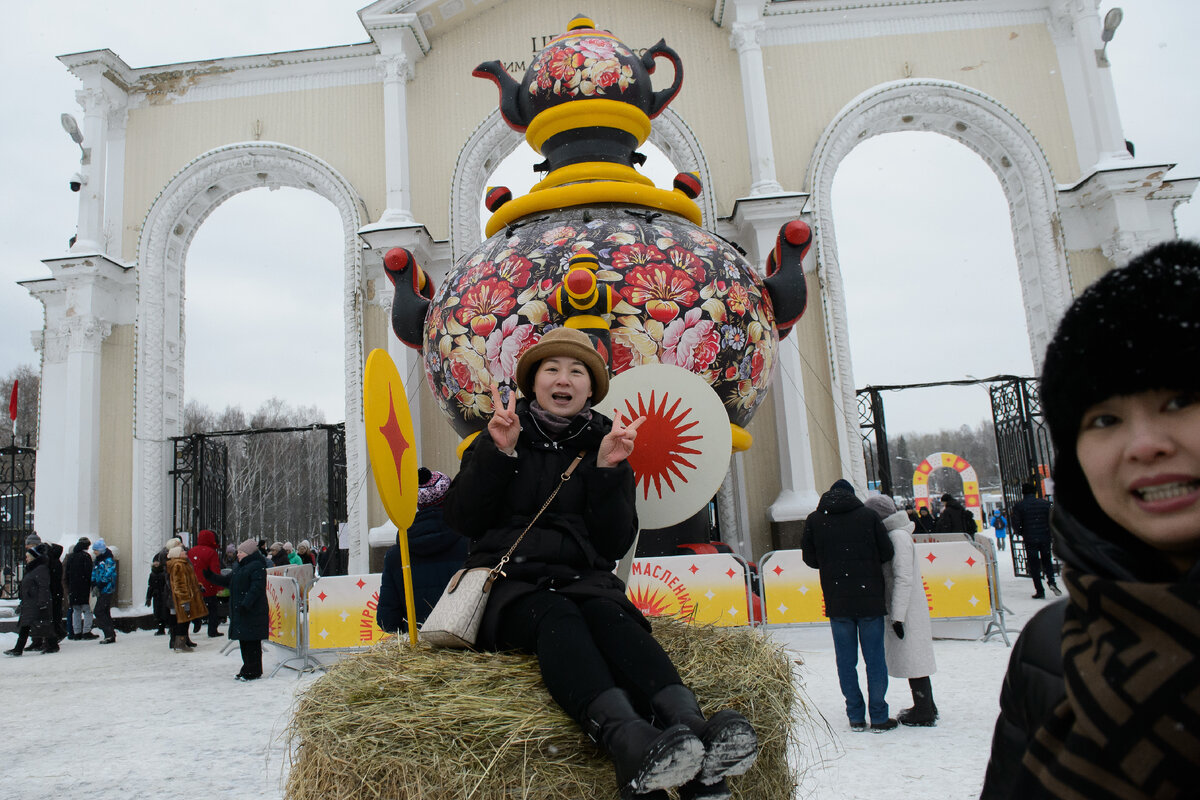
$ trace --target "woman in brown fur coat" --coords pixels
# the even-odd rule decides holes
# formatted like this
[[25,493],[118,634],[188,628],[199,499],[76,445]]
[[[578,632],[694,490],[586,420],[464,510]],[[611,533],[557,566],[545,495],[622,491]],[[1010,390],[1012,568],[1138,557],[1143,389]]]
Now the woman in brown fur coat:
[[181,546],[175,546],[168,552],[167,569],[171,600],[174,611],[171,646],[176,652],[191,652],[195,646],[189,645],[187,635],[189,622],[205,617],[208,612],[201,589],[192,566]]

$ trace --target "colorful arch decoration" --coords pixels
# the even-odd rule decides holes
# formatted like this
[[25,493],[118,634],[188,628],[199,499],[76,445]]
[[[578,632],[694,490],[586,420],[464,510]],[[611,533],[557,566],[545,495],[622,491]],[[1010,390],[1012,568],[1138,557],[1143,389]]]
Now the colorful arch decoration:
[[978,528],[982,531],[982,506],[977,475],[974,469],[965,458],[949,452],[936,452],[926,457],[915,469],[912,480],[915,506],[918,510],[922,507],[928,507],[930,503],[928,480],[933,470],[937,468],[950,467],[959,473],[963,484],[964,506],[975,517]]

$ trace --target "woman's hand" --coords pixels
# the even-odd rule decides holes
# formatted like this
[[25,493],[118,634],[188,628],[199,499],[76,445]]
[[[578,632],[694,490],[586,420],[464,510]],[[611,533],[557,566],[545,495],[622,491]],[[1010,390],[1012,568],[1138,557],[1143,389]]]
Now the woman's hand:
[[488,431],[491,438],[499,450],[507,455],[514,455],[521,428],[520,421],[515,412],[516,396],[515,391],[510,391],[508,407],[504,405],[501,398],[498,384],[494,380],[490,388],[494,412],[488,424]]
[[623,421],[623,416],[614,408],[613,426],[610,432],[604,437],[599,446],[597,458],[597,465],[602,468],[612,468],[628,458],[633,451],[638,428],[642,425],[646,418],[642,415],[626,425]]

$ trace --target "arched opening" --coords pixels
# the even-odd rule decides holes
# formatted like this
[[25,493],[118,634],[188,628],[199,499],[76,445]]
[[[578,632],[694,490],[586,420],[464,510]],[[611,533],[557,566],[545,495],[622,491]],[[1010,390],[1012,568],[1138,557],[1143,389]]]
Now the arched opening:
[[846,297],[832,207],[832,184],[839,165],[855,147],[875,136],[900,131],[933,131],[961,143],[980,156],[999,181],[1007,200],[1032,364],[1037,369],[1058,318],[1071,299],[1071,287],[1057,204],[1056,187],[1045,154],[1028,128],[1000,103],[970,87],[943,81],[911,80],[882,84],[859,95],[840,112],[822,134],[809,165],[807,180],[814,210],[817,269],[823,284],[822,305],[828,341],[840,456],[855,477],[865,483],[865,466],[855,414],[855,384],[846,315]]
[[[845,291],[847,325],[856,386],[901,385],[1004,374],[1029,375],[1033,371],[1009,210],[1002,186],[984,161],[967,147],[939,133],[910,131],[883,134],[860,143],[839,163],[832,187],[833,213],[838,235],[838,254]],[[971,426],[992,416],[987,391],[983,386],[943,387],[887,393],[886,420],[889,433],[922,432]],[[919,269],[901,271],[896,262],[911,264],[918,253]]]
[[188,250],[185,304],[185,398],[190,405],[194,400],[219,413],[227,406],[239,406],[248,416],[271,398],[279,398],[292,408],[307,410],[295,424],[344,421],[342,306],[339,297],[342,284],[342,231],[336,207],[313,191],[285,187],[272,191],[259,187],[231,197],[214,210],[199,228]]

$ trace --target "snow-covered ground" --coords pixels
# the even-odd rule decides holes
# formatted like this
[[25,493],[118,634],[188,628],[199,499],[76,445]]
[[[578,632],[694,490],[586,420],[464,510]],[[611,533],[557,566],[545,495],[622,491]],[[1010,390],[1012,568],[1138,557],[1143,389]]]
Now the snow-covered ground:
[[[168,637],[144,631],[118,636],[117,644],[102,646],[95,641],[64,641],[58,654],[27,653],[20,658],[0,657],[0,686],[4,731],[0,736],[1,795],[8,800],[55,798],[62,800],[128,800],[132,798],[281,798],[287,756],[282,738],[295,697],[314,680],[284,668],[273,678],[243,684],[232,680],[241,665],[236,646],[223,656],[227,640],[193,635],[200,647],[190,655],[169,652]],[[829,724],[803,732],[805,770],[798,797],[819,800],[955,800],[978,797],[986,763],[999,690],[1010,651],[1000,636],[988,641],[938,640],[935,645],[938,670],[931,680],[941,719],[937,728],[901,728],[886,734],[849,732],[827,627],[776,630],[772,634],[803,658],[804,691]],[[1030,580],[1013,578],[1009,554],[1000,553],[1001,590],[1013,642],[1018,628],[1046,601],[1032,601]],[[912,703],[906,681],[892,681],[887,695],[893,714]],[[264,666],[269,674],[279,650],[265,645]],[[0,650],[14,646],[16,634],[0,634]]]

